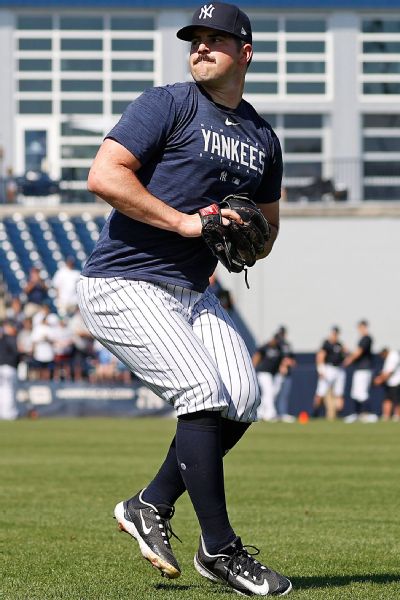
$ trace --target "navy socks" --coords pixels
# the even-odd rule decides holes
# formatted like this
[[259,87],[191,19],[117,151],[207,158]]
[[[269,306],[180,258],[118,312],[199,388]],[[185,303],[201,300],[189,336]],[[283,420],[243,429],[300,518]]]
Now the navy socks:
[[[178,420],[177,434],[172,441],[163,464],[154,479],[143,492],[143,499],[155,505],[168,504],[172,507],[188,486],[188,491],[200,523],[207,550],[212,554],[216,553],[225,545],[230,543],[235,536],[229,523],[226,511],[222,459],[216,459],[225,455],[239,440],[251,424],[222,419],[219,413],[203,411],[182,417]],[[208,486],[214,489],[209,497]],[[177,456],[177,444],[179,448],[179,462]]]
[[179,418],[176,435],[176,452],[179,469],[199,521],[207,550],[212,554],[217,553],[219,549],[234,540],[236,536],[229,522],[226,507],[225,497],[220,425],[220,414],[216,412],[205,412]]

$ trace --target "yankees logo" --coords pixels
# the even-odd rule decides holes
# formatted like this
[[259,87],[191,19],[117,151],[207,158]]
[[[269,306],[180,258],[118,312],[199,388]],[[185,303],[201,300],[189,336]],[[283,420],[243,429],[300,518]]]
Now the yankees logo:
[[215,7],[211,4],[207,6],[206,3],[201,9],[199,16],[199,20],[200,19],[212,18],[212,14],[215,9]]

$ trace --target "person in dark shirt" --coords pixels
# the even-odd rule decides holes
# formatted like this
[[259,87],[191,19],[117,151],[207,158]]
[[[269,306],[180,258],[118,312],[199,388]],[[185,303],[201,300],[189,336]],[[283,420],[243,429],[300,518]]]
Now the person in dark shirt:
[[320,417],[324,402],[326,409],[326,417],[330,420],[334,419],[339,411],[343,410],[344,402],[345,376],[345,370],[343,364],[347,351],[339,336],[340,331],[338,326],[333,326],[328,337],[323,343],[316,356],[316,366],[318,374],[318,381],[314,399],[314,404],[313,417]]
[[373,422],[377,421],[377,415],[370,412],[369,397],[370,388],[373,370],[373,359],[372,348],[373,340],[369,332],[369,323],[365,320],[360,320],[357,326],[360,337],[357,347],[354,352],[347,356],[343,364],[346,367],[353,365],[354,369],[350,394],[351,399],[353,403],[354,412],[343,419],[347,424],[359,420],[366,422]]
[[279,368],[279,374],[277,378],[277,394],[275,400],[277,415],[277,419],[287,423],[291,423],[296,420],[294,416],[289,413],[289,400],[292,384],[292,369],[297,365],[292,346],[287,337],[287,328],[283,325],[278,328],[277,334],[278,341],[282,354],[282,359]]
[[25,316],[29,318],[39,311],[41,306],[49,299],[48,292],[48,286],[42,278],[39,269],[34,266],[30,269],[30,274],[27,282],[24,288],[24,292],[26,296],[26,303],[24,309]]
[[18,415],[16,399],[17,368],[19,360],[19,356],[16,339],[17,333],[17,329],[13,321],[5,320],[0,327],[0,420],[15,420]]
[[276,419],[277,415],[275,401],[279,384],[279,370],[283,356],[279,341],[278,335],[274,335],[268,342],[258,348],[253,356],[253,364],[256,369],[259,384],[261,392],[261,402],[257,413],[258,419],[266,421],[272,421]]

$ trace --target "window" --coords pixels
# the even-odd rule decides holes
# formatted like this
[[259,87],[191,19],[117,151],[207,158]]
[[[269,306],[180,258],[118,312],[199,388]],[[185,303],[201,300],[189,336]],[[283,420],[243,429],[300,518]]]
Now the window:
[[364,114],[363,117],[363,126],[366,128],[400,128],[400,114]]
[[68,51],[99,51],[103,49],[103,43],[102,39],[90,39],[92,38],[84,39],[78,39],[66,38],[61,40],[61,50]]
[[63,144],[61,148],[61,153],[63,158],[77,158],[84,159],[89,158],[89,159],[93,158],[96,154],[98,150],[98,145],[67,145]]
[[277,73],[278,67],[277,62],[273,61],[255,61],[253,60],[249,68],[248,73]]
[[61,59],[61,71],[102,71],[103,67],[103,61],[100,59]]
[[285,152],[290,153],[320,153],[322,150],[322,141],[320,137],[310,138],[297,138],[284,137],[284,146]]
[[145,30],[150,30],[150,31],[155,29],[154,18],[150,16],[148,17],[141,17],[137,16],[133,17],[125,16],[119,17],[111,17],[111,29],[113,30],[126,31]]
[[80,16],[60,16],[60,30],[103,30],[103,17],[87,16],[82,15]]
[[286,64],[287,73],[292,74],[297,74],[306,73],[304,74],[313,73],[317,74],[321,73],[325,73],[325,62],[321,61],[288,61]]
[[363,52],[365,53],[386,54],[384,53],[395,54],[400,53],[400,42],[390,41],[385,41],[372,41],[363,43]]
[[322,170],[322,166],[321,162],[292,162],[286,161],[284,164],[284,173],[285,177],[296,178],[304,178],[304,177],[317,179],[321,178]]
[[256,19],[252,19],[252,29],[253,33],[257,32],[268,33],[278,32],[278,21],[274,19],[273,20],[269,19],[260,19],[254,18]]
[[381,161],[364,161],[364,176],[369,177],[373,176],[376,177],[400,177],[400,161],[391,161],[383,160]]
[[253,49],[255,53],[277,53],[278,48],[277,43],[276,41],[259,41],[255,40],[253,43]]
[[153,71],[154,67],[154,60],[149,60],[129,59],[123,60],[113,59],[112,62],[112,69],[114,72],[135,71],[145,72]]
[[322,128],[322,115],[318,114],[287,114],[283,116],[283,123],[285,128],[290,129],[318,129]]
[[19,112],[22,114],[52,114],[52,102],[49,100],[19,100]]
[[127,80],[112,80],[112,92],[141,92],[146,89],[154,85],[154,80]]
[[400,74],[400,62],[363,62],[363,73],[368,74]]
[[45,51],[52,49],[52,40],[47,38],[20,38],[18,41],[18,46],[19,50]]
[[17,29],[24,30],[48,30],[52,29],[52,17],[49,15],[21,15],[17,17]]
[[[364,152],[400,152],[400,137],[364,137]],[[398,170],[398,174],[400,177],[400,162],[399,165]]]
[[325,20],[315,19],[288,19],[286,21],[285,28],[286,32],[295,33],[303,33],[326,32],[326,24]]
[[79,79],[62,79],[61,82],[61,91],[66,92],[99,92],[103,91],[103,80]]
[[364,19],[362,25],[362,31],[365,33],[400,33],[400,20],[390,19]]
[[400,82],[364,82],[363,87],[363,93],[367,95],[371,94],[388,95],[396,95],[400,94]]
[[364,199],[367,201],[371,200],[384,201],[389,201],[400,200],[400,186],[398,185],[389,186],[389,185],[374,186],[370,185],[366,185],[364,188]]
[[277,82],[265,82],[253,81],[249,81],[245,83],[245,93],[254,94],[252,93],[259,94],[257,93],[272,94],[276,94],[278,89]]
[[61,105],[61,112],[65,114],[98,114],[103,112],[103,101],[96,101],[92,100],[88,101],[82,100],[62,100]]
[[52,59],[20,59],[18,62],[20,71],[52,71]]
[[112,51],[154,51],[154,43],[152,39],[112,39]]
[[84,129],[76,126],[68,121],[61,124],[61,136],[103,136],[103,131],[98,128],[98,126],[94,126],[93,129]]
[[287,94],[325,94],[325,82],[287,82]]
[[325,41],[286,41],[286,49],[288,53],[325,53]]
[[24,92],[52,92],[52,80],[46,79],[31,79],[33,80],[25,79],[20,79],[18,83],[18,87],[19,91]]

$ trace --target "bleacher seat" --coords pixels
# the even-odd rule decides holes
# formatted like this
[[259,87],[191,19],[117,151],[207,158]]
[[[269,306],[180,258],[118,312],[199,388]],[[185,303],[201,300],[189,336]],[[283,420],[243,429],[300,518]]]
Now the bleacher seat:
[[22,292],[32,265],[40,268],[42,277],[49,281],[62,263],[68,257],[74,257],[78,269],[85,262],[99,236],[99,232],[105,223],[105,217],[101,216],[91,217],[89,213],[84,213],[80,216],[70,216],[64,212],[56,216],[47,216],[43,213],[38,213],[34,215],[24,216],[16,212],[12,217],[7,216],[0,220],[0,260],[2,275],[9,294],[17,295]]

